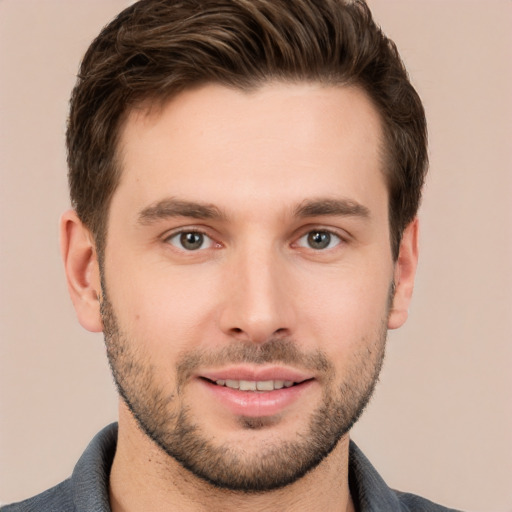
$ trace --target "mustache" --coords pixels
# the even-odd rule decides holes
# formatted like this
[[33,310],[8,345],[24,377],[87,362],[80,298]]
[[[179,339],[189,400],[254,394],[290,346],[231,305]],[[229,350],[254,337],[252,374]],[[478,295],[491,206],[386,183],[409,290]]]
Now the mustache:
[[250,364],[259,365],[280,363],[316,373],[327,374],[334,372],[334,367],[322,351],[316,350],[305,352],[300,350],[296,342],[289,338],[273,338],[262,344],[256,344],[250,341],[233,343],[214,351],[210,350],[204,350],[184,353],[180,358],[176,368],[178,386],[184,383],[202,368],[207,368],[239,364]]

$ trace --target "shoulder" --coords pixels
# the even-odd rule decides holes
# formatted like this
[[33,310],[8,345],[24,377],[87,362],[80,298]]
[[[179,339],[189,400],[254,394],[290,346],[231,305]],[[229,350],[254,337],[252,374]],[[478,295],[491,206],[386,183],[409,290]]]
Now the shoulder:
[[56,486],[47,490],[40,494],[29,499],[16,503],[0,507],[0,512],[72,512],[74,509],[70,479],[68,479]]
[[111,424],[98,433],[89,444],[77,463],[70,478],[56,486],[32,498],[0,508],[0,512],[110,512],[108,489],[109,474],[116,448],[117,440],[117,424]]
[[384,512],[458,512],[454,509],[447,508],[419,496],[390,489],[370,462],[351,439],[349,454],[349,482],[351,493],[358,510],[362,512],[371,512],[375,511]]
[[413,494],[398,491],[394,491],[401,505],[401,510],[415,512],[458,512],[456,509],[448,508],[435,503],[429,500]]

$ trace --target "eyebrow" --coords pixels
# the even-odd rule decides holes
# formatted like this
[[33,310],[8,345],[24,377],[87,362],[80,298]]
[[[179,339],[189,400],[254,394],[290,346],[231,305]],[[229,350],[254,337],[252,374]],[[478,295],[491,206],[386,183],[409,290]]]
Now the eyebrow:
[[[216,205],[191,201],[180,200],[173,198],[165,198],[141,210],[138,216],[138,222],[143,225],[148,225],[162,219],[178,217],[187,217],[197,219],[204,219],[222,220],[227,217]],[[324,199],[305,200],[296,207],[294,211],[294,217],[303,218],[321,216],[352,216],[366,218],[370,217],[370,212],[368,208],[355,201],[347,199],[342,199],[322,198]]]
[[345,199],[319,198],[321,199],[307,200],[301,203],[295,210],[295,215],[299,218],[321,216],[351,216],[365,218],[370,218],[370,210],[365,206],[353,200]]
[[138,222],[143,225],[147,225],[162,219],[177,217],[187,217],[197,219],[222,219],[226,217],[216,206],[204,203],[180,200],[172,198],[166,198],[155,203],[141,210],[138,216]]

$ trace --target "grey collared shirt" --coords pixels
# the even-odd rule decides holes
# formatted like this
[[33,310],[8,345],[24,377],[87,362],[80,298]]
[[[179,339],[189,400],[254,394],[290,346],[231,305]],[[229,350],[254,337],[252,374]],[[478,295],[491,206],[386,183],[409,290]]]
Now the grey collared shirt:
[[[58,485],[34,497],[18,503],[1,507],[0,512],[110,512],[108,485],[110,471],[115,452],[117,439],[117,424],[115,423],[106,427],[95,436],[77,463],[71,477]],[[458,512],[453,509],[446,508],[418,496],[400,492],[390,489],[358,447],[351,440],[349,460],[349,481],[351,493],[357,512]]]

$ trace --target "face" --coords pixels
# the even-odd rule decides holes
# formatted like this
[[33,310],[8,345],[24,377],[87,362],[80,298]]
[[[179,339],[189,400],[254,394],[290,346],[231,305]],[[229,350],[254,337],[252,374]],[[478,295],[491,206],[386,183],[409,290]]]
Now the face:
[[130,113],[120,139],[122,178],[112,200],[102,272],[102,315],[109,358],[121,396],[145,433],[166,453],[198,476],[221,487],[249,491],[267,490],[291,483],[321,462],[349,429],[370,397],[383,357],[394,271],[388,225],[388,200],[380,153],[381,128],[377,112],[359,89],[314,85],[269,84],[249,93],[212,85],[180,94],[161,110],[140,108]]

